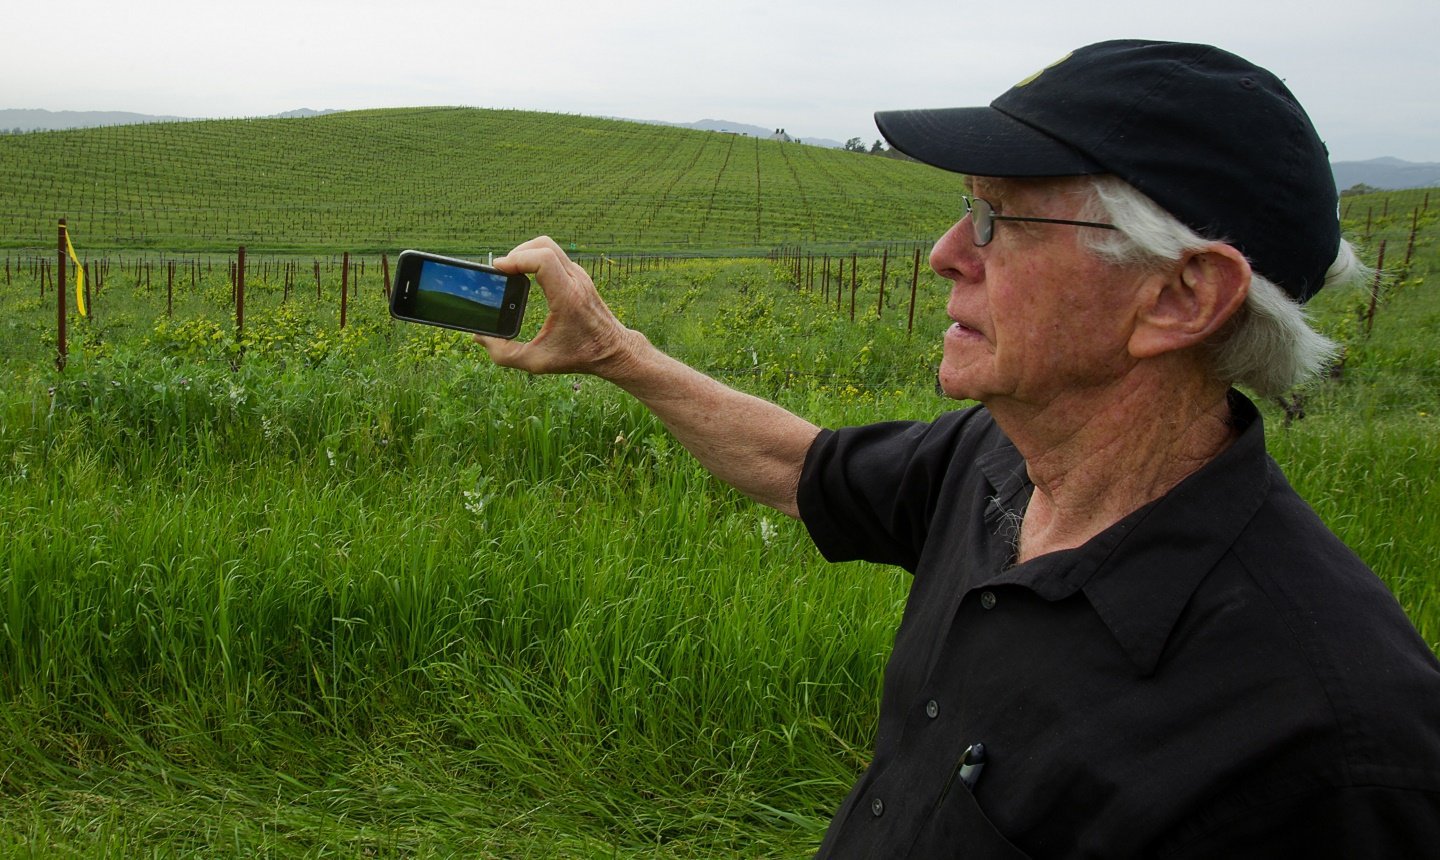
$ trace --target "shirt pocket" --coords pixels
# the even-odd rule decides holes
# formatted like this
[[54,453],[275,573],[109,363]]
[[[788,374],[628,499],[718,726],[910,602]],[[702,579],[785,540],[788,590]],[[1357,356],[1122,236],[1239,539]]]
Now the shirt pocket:
[[992,824],[979,805],[970,789],[956,779],[941,796],[928,820],[922,824],[915,842],[908,853],[911,858],[936,858],[959,857],[992,860],[1024,860],[1029,856],[1017,848]]

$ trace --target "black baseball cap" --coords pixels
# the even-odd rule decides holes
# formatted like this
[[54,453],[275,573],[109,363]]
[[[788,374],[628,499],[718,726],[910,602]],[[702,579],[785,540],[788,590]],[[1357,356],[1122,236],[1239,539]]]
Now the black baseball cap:
[[1232,244],[1248,257],[1254,269],[1303,303],[1319,290],[1339,248],[1338,199],[1326,149],[1305,112],[1280,78],[1244,59],[1209,45],[1117,39],[1080,48],[1019,83],[985,107],[876,112],[877,127],[894,148],[922,162],[968,175],[1003,177],[1055,177],[1111,173],[1128,182],[1203,237]]

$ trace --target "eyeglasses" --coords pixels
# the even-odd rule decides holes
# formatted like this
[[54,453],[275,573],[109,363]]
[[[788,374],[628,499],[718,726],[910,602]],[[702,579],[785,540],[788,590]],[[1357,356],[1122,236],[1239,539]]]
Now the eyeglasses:
[[989,244],[993,238],[995,221],[1003,220],[1024,222],[1061,224],[1114,230],[1119,228],[1112,224],[1085,221],[1006,215],[996,213],[992,204],[981,198],[962,195],[966,213],[971,218],[974,235],[974,244],[979,247]]

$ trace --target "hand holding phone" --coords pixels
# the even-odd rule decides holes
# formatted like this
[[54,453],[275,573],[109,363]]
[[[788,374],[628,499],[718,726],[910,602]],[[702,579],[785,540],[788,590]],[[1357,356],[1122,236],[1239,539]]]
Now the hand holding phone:
[[549,312],[533,340],[525,342],[476,336],[494,363],[536,374],[561,373],[585,373],[620,382],[616,374],[626,374],[640,354],[655,351],[642,335],[625,327],[604,302],[585,268],[571,260],[552,238],[542,236],[521,244],[494,262],[504,271],[532,274],[544,293]]
[[407,249],[400,254],[390,302],[390,313],[398,319],[508,339],[517,337],[527,301],[530,282],[525,274],[507,274],[489,265]]

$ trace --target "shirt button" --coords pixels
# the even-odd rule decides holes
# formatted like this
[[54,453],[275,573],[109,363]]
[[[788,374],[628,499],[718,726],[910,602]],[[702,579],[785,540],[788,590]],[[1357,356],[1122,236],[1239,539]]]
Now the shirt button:
[[982,607],[987,610],[993,609],[998,601],[993,591],[987,591],[982,592],[980,599]]
[[934,719],[938,716],[938,703],[932,699],[925,704],[925,712],[929,718]]
[[872,815],[878,818],[883,815],[885,803],[879,798],[872,799],[871,807]]

